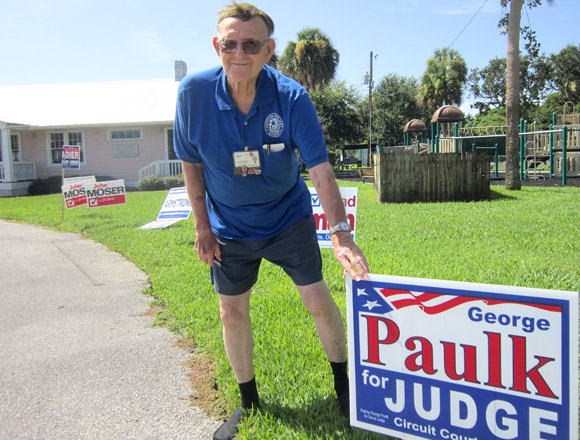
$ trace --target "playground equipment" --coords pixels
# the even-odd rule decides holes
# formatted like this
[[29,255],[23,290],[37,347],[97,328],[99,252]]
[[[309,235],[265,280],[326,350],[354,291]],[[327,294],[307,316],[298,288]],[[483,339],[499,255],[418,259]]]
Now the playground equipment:
[[[423,140],[423,133],[427,132],[427,128],[424,122],[418,119],[413,119],[408,121],[403,130],[404,136],[404,145],[411,145],[410,134],[414,134],[413,144],[416,145],[417,153],[421,153],[421,144],[420,140]],[[425,151],[426,149],[426,144],[422,144],[425,145]]]
[[[520,176],[521,180],[560,177],[565,186],[567,177],[580,176],[580,113],[576,113],[572,104],[572,113],[566,113],[567,107],[572,103],[565,103],[563,114],[553,114],[553,121],[548,130],[539,130],[536,123],[520,122]],[[499,167],[505,160],[505,144],[506,126],[470,127],[461,127],[460,124],[464,119],[462,112],[455,106],[443,106],[434,113],[431,120],[431,141],[427,140],[426,148],[421,148],[417,142],[416,153],[451,153],[488,151],[494,176],[498,177],[503,170]],[[406,125],[405,145],[411,144],[408,133],[412,120]]]

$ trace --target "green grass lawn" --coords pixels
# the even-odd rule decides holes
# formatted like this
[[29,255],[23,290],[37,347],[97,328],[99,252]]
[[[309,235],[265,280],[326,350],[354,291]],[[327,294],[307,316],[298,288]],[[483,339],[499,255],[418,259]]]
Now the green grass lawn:
[[[499,187],[492,187],[492,200],[487,202],[457,203],[378,204],[372,185],[342,181],[341,186],[358,186],[357,242],[365,252],[373,273],[576,291],[580,291],[580,189],[524,187],[521,191],[509,192]],[[174,331],[192,339],[199,356],[211,366],[209,379],[204,379],[209,388],[216,383],[220,397],[213,402],[204,401],[204,406],[215,412],[234,410],[239,400],[237,387],[223,350],[217,298],[209,282],[209,269],[198,261],[194,249],[193,220],[183,221],[166,230],[140,231],[138,227],[155,219],[167,192],[127,193],[127,205],[92,210],[82,207],[65,211],[61,220],[61,195],[0,199],[0,219],[41,225],[57,231],[76,232],[102,243],[129,258],[150,276],[151,286],[148,292],[165,308],[159,317]],[[331,373],[312,322],[292,284],[280,269],[265,262],[252,295],[252,315],[255,339],[256,376],[265,411],[246,419],[238,439],[371,439],[384,437],[350,428],[340,415],[333,391]],[[328,250],[323,249],[324,272],[332,294],[346,317],[345,286],[341,269]]]

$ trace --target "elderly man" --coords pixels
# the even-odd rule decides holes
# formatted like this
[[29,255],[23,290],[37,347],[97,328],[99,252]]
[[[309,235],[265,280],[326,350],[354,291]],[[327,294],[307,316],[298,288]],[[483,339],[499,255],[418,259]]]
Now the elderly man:
[[186,77],[179,87],[174,133],[175,154],[182,160],[187,190],[194,214],[196,239],[195,248],[200,260],[210,266],[211,280],[219,299],[225,349],[241,392],[241,406],[214,434],[214,439],[232,439],[238,431],[238,425],[246,410],[260,406],[253,365],[253,339],[249,312],[251,287],[256,283],[261,260],[266,259],[282,267],[294,282],[305,306],[313,317],[319,337],[332,368],[336,391],[342,412],[348,417],[348,387],[345,334],[341,315],[323,279],[321,259],[312,212],[309,190],[300,175],[296,149],[307,167],[329,222],[335,257],[354,279],[367,278],[369,270],[363,253],[353,242],[340,193],[330,165],[322,132],[312,103],[306,91],[298,84],[267,65],[275,50],[273,21],[266,13],[247,3],[234,3],[219,13],[217,32],[212,43],[221,62],[220,67]]

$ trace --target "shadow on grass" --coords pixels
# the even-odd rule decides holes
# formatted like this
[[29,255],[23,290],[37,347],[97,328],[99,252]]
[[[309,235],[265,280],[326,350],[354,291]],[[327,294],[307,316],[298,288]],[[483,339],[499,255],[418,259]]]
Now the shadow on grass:
[[309,438],[337,438],[363,440],[398,440],[394,437],[391,437],[351,427],[348,421],[344,418],[340,412],[337,399],[333,397],[313,401],[308,405],[298,408],[293,408],[276,404],[267,404],[263,406],[263,411],[267,412],[272,417],[276,419],[290,430],[297,432],[303,432],[307,434]]
[[490,201],[503,200],[514,200],[517,198],[500,192],[491,188],[490,189]]

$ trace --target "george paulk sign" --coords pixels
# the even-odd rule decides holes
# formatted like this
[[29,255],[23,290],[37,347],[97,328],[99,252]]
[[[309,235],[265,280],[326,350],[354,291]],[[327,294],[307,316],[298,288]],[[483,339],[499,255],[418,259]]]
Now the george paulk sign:
[[349,364],[351,383],[351,424],[356,427],[407,439],[494,440],[498,439],[557,440],[578,438],[578,293],[373,275],[370,280],[357,282],[347,277],[349,345]]

